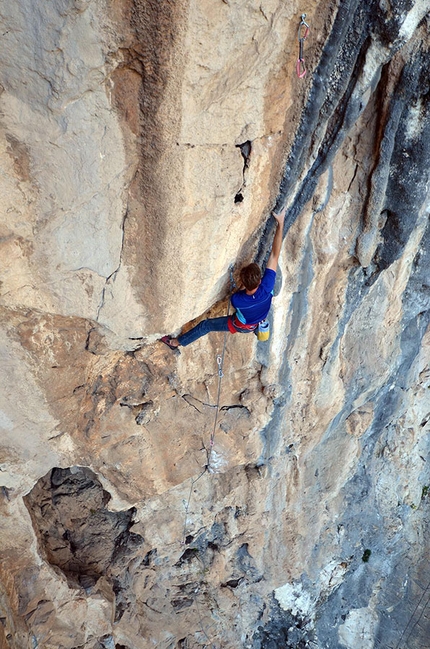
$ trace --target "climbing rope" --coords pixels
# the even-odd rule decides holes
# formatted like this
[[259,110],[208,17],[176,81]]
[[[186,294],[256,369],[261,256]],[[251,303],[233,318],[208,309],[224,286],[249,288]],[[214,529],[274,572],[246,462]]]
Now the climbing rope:
[[205,466],[202,472],[197,477],[192,479],[189,493],[187,501],[183,501],[185,505],[185,514],[184,518],[183,531],[182,540],[181,544],[184,545],[186,544],[187,529],[187,521],[190,504],[192,493],[194,486],[200,479],[205,473],[207,469],[207,466]]
[[[409,626],[413,620],[424,598],[429,594],[430,588],[430,581],[424,590],[407,623],[400,637],[395,649],[400,649],[401,644],[404,637]],[[415,628],[418,624],[430,602],[430,596],[425,603],[421,612],[418,617],[415,621],[408,634],[405,639],[405,647],[406,649],[407,643]]]
[[[216,429],[218,419],[220,398],[221,390],[221,385],[223,376],[223,368],[224,358],[226,346],[227,332],[225,332],[224,337],[224,341],[222,353],[221,355],[217,355],[216,359],[218,367],[218,387],[214,421],[213,428],[210,438],[210,443],[207,455],[207,468],[210,473],[211,471],[211,457],[213,449]],[[229,315],[229,307],[228,309],[227,316]]]
[[[213,430],[210,437],[210,443],[207,455],[207,468],[210,473],[211,471],[211,458],[214,445],[215,435],[219,412],[219,408],[221,391],[221,386],[223,375],[223,367],[226,347],[227,339],[227,332],[224,332],[224,338],[222,352],[221,354],[217,355],[216,359],[218,367],[218,386],[214,421]],[[230,277],[230,293],[236,288],[236,283],[234,279],[234,267],[232,264],[229,269]],[[230,314],[230,300],[229,298],[227,310],[227,318]]]
[[307,70],[306,69],[304,57],[304,42],[308,36],[310,28],[308,24],[305,22],[306,14],[301,14],[301,20],[298,31],[299,51],[299,56],[297,60],[296,66],[296,70],[298,78],[303,78],[306,74]]
[[[225,332],[222,353],[216,357],[218,368],[218,386],[216,403],[215,408],[215,414],[213,428],[210,438],[209,448],[207,450],[207,462],[203,470],[198,476],[197,478],[192,479],[189,493],[187,501],[185,503],[185,512],[182,539],[182,544],[185,545],[187,533],[187,520],[193,488],[196,483],[207,471],[211,472],[211,457],[214,445],[215,435],[218,418],[221,392],[221,384],[223,376],[223,367],[227,337],[227,332]],[[228,318],[230,307],[230,301],[229,301],[227,313]]]
[[[209,447],[207,450],[207,463],[197,478],[192,478],[187,501],[184,501],[185,507],[184,522],[183,527],[182,540],[181,544],[186,546],[188,515],[194,486],[202,477],[207,471],[211,473],[211,457],[214,445],[215,435],[218,419],[220,402],[221,386],[223,375],[223,368],[227,339],[227,330],[224,334],[222,353],[217,355],[216,360],[218,368],[218,384],[213,429],[211,434]],[[208,627],[204,624],[197,598],[199,591],[198,587],[194,601],[197,611],[201,631],[210,645],[212,649],[217,649],[216,645],[212,642],[208,631]],[[235,268],[231,265],[229,269],[230,279],[230,292],[236,288],[236,284],[233,272]],[[230,300],[229,298],[227,310],[227,318],[230,314]]]
[[[216,360],[218,368],[218,382],[217,395],[215,409],[215,414],[213,428],[210,438],[209,448],[207,450],[207,462],[203,470],[198,476],[197,478],[192,479],[189,493],[187,501],[185,503],[185,512],[182,539],[182,545],[185,545],[187,533],[187,521],[193,488],[196,483],[205,473],[207,471],[211,472],[211,458],[215,440],[215,436],[219,412],[221,390],[221,386],[223,375],[223,368],[227,339],[227,332],[224,332],[224,338],[222,352],[216,356]],[[229,269],[230,281],[230,293],[237,287],[234,277],[234,267],[232,264]],[[230,314],[230,300],[229,298],[227,310],[227,318]]]

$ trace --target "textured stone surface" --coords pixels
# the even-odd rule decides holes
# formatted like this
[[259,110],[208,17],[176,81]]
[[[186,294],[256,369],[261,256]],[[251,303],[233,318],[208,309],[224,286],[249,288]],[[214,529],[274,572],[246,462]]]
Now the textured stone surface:
[[45,309],[63,314],[78,315],[95,319],[105,281],[118,267],[121,253],[124,204],[123,190],[127,179],[127,167],[119,124],[111,109],[104,84],[108,68],[106,58],[108,50],[107,35],[103,31],[98,9],[93,2],[59,2],[36,7],[31,1],[5,7],[3,16],[5,31],[2,49],[2,133],[4,174],[2,180],[3,203],[2,236],[2,254],[10,261],[2,278],[7,305]]
[[[221,648],[349,649],[386,647],[424,649],[430,633],[428,592],[430,369],[429,226],[429,5],[427,0],[308,2],[306,9],[311,31],[304,47],[309,74],[300,81],[295,74],[301,6],[276,0],[161,1],[105,2],[60,0],[39,6],[21,0],[4,7],[1,56],[1,213],[0,398],[1,460],[0,647],[7,649],[160,649]],[[254,336],[227,336],[219,411],[215,422],[223,334],[213,334],[174,355],[155,338],[188,325],[203,314],[225,315],[230,263],[266,258],[274,223],[266,218],[275,201],[289,205],[268,344],[258,344]]]

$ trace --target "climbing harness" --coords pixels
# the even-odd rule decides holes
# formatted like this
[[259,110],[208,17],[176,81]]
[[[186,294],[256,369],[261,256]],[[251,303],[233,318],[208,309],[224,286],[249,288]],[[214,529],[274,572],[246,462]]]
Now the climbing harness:
[[301,15],[301,20],[298,31],[299,51],[299,56],[297,60],[296,66],[296,70],[298,78],[303,78],[306,74],[307,70],[306,69],[304,57],[304,42],[308,36],[310,28],[308,24],[305,21],[306,15],[305,13]]

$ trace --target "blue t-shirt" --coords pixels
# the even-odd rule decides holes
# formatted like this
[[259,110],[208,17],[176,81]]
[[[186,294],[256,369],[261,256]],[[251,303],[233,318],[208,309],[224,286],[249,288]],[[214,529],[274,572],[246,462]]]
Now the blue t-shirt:
[[245,324],[257,324],[266,318],[270,309],[276,277],[276,272],[271,269],[266,269],[261,282],[256,292],[252,295],[247,295],[244,289],[232,295],[231,302],[236,311],[236,315],[241,322]]

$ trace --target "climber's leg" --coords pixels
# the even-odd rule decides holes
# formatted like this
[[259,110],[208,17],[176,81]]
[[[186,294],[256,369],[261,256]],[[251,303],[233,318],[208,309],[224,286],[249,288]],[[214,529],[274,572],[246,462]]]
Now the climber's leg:
[[181,346],[186,346],[210,332],[215,331],[229,331],[228,323],[228,316],[208,319],[202,321],[189,331],[177,337],[177,340]]

